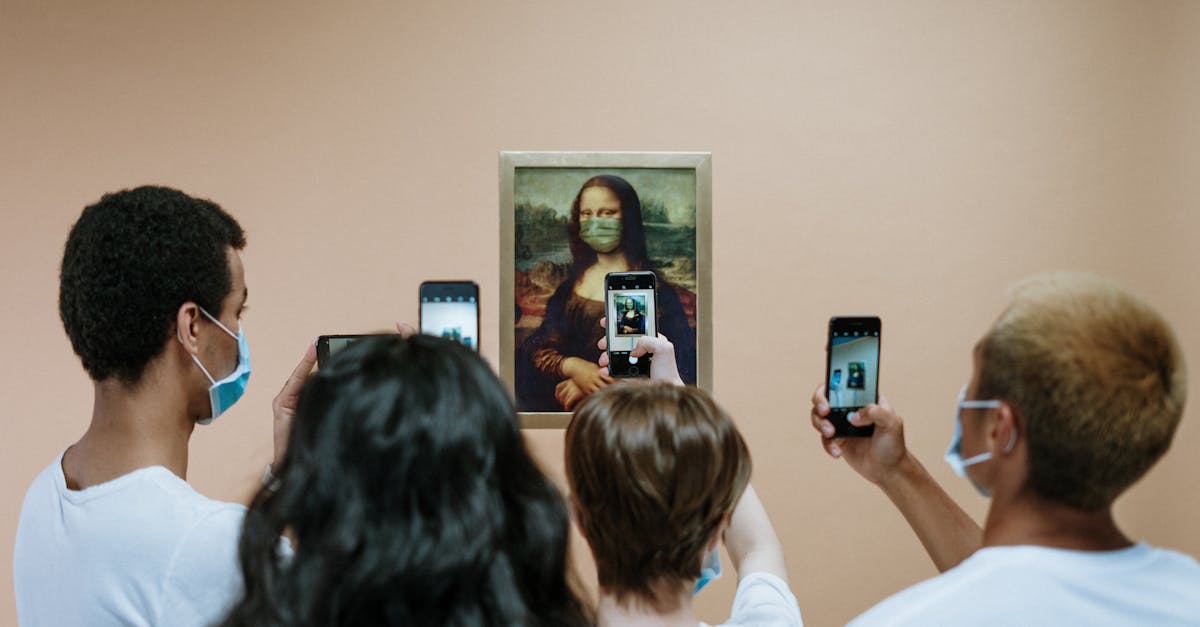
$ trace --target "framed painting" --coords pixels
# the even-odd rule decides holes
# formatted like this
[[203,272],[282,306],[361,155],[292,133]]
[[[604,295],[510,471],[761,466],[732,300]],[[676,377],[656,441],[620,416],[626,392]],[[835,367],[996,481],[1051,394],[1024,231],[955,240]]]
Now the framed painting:
[[711,280],[711,154],[662,152],[501,152],[500,157],[500,373],[515,400],[524,428],[564,428],[573,410],[587,395],[612,382],[599,374],[597,343],[605,333],[599,322],[604,315],[604,276],[613,271],[651,270],[656,274],[657,329],[675,345],[677,367],[685,383],[712,390]]

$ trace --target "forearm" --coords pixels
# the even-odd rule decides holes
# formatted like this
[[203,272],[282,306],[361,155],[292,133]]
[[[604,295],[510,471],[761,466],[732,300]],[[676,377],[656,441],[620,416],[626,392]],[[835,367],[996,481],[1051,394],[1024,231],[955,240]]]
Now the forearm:
[[913,530],[940,572],[944,572],[960,563],[982,546],[982,529],[942,488],[912,454],[907,454],[896,471],[890,474],[888,479],[880,483],[880,487],[902,514]]
[[746,574],[753,572],[766,572],[787,580],[786,566],[781,544],[764,507],[752,486],[747,486],[731,517],[730,524],[724,536],[726,546],[740,579]]
[[568,358],[557,350],[552,348],[542,348],[533,352],[532,357],[535,369],[544,375],[557,378],[563,378],[567,376],[564,371],[564,363]]

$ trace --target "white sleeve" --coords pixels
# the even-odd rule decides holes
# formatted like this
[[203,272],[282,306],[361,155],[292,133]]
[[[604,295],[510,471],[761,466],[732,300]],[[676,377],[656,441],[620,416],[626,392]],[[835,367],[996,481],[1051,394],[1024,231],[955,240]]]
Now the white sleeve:
[[785,582],[777,576],[763,572],[754,572],[741,578],[735,596],[730,618],[722,627],[802,627],[802,621],[798,602]]
[[153,624],[183,627],[208,627],[224,619],[244,591],[237,552],[239,538],[247,509],[239,505],[228,504],[201,518],[181,537],[163,583],[163,592],[157,618]]

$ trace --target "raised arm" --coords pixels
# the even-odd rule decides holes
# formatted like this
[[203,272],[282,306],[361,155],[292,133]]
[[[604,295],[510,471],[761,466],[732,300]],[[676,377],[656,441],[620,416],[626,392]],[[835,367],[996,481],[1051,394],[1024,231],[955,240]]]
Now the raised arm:
[[830,456],[844,459],[859,474],[881,488],[908,522],[938,569],[943,572],[963,561],[982,546],[982,529],[962,508],[957,505],[913,455],[908,451],[904,442],[903,421],[881,395],[879,404],[868,405],[851,416],[851,423],[857,426],[875,425],[874,434],[869,438],[834,438],[834,426],[826,419],[830,411],[823,384],[813,393],[811,417],[814,428],[821,433],[822,445]]
[[763,572],[774,575],[787,582],[787,575],[782,546],[763,506],[753,487],[748,485],[732,514],[729,526],[724,535],[724,542],[738,574],[739,580],[750,573]]

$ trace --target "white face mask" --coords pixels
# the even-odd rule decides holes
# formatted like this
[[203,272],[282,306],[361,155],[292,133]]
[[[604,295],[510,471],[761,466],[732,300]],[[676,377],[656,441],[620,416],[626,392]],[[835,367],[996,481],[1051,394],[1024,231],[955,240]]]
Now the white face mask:
[[[989,498],[991,494],[989,489],[980,486],[971,481],[966,472],[967,467],[989,460],[994,456],[989,450],[965,459],[961,457],[962,432],[961,415],[961,410],[965,408],[969,409],[973,408],[992,409],[1000,407],[1002,401],[996,400],[965,400],[967,386],[964,385],[959,394],[954,418],[955,428],[954,434],[945,455],[945,459],[958,476],[967,478],[981,495]],[[1015,429],[1004,452],[1010,452],[1015,445],[1016,439]]]

